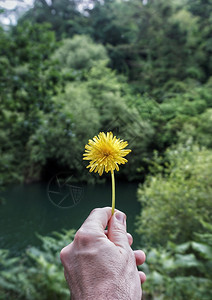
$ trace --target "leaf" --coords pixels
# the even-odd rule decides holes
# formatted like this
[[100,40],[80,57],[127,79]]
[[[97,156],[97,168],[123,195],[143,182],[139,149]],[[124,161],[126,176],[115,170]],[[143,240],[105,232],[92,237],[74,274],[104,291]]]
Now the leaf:
[[190,254],[186,255],[176,254],[176,259],[175,263],[177,267],[187,268],[196,267],[200,266],[200,264],[195,257],[194,254]]
[[152,279],[154,284],[159,285],[161,285],[163,282],[163,277],[159,272],[155,271],[153,271],[150,276],[151,276],[151,280]]
[[179,253],[184,253],[188,250],[191,245],[191,243],[189,242],[187,242],[176,246],[175,251]]
[[212,260],[212,247],[209,246],[205,244],[195,242],[191,242],[192,248],[200,253],[203,257],[207,259]]

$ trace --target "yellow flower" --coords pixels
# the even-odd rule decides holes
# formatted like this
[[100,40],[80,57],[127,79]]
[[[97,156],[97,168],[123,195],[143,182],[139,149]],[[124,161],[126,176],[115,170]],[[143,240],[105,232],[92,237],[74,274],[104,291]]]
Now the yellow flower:
[[98,172],[100,176],[103,174],[104,170],[107,172],[111,171],[112,174],[115,169],[119,172],[119,164],[124,164],[128,161],[124,157],[132,150],[128,149],[124,149],[128,144],[127,142],[116,138],[111,131],[106,134],[101,131],[98,135],[93,138],[93,140],[90,139],[87,145],[85,145],[85,149],[84,160],[91,160],[87,168],[90,168],[90,172],[95,171],[93,172]]

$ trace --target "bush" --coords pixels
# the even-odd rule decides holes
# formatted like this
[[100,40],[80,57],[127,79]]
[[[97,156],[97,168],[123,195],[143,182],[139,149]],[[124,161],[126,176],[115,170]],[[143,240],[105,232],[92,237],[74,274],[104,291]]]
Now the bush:
[[165,159],[163,162],[165,166],[159,164],[157,174],[150,176],[144,184],[139,186],[138,193],[138,198],[142,206],[141,214],[138,220],[138,232],[142,234],[145,241],[152,245],[166,245],[168,240],[178,243],[182,243],[193,239],[195,231],[201,233],[205,231],[200,221],[212,222],[212,150],[200,149],[200,147],[190,145],[186,146],[179,146],[175,149],[166,151]]
[[51,237],[49,236],[44,237],[38,236],[42,242],[42,247],[40,248],[31,247],[26,250],[23,256],[19,257],[11,257],[9,251],[7,250],[0,249],[0,269],[1,273],[0,284],[0,300],[8,299],[13,300],[17,299],[26,300],[66,300],[70,299],[70,293],[65,281],[63,267],[60,261],[59,254],[62,248],[73,240],[74,233],[73,229],[68,231],[64,231],[60,233],[55,232]]
[[148,279],[143,286],[144,294],[146,300],[156,300],[185,299],[200,300],[198,299],[210,300],[212,296],[212,226],[208,224],[203,224],[204,228],[206,232],[202,234],[195,234],[195,241],[188,241],[185,243],[179,245],[169,242],[167,246],[168,247],[156,249],[154,248],[149,251],[147,257],[147,261],[143,267]]

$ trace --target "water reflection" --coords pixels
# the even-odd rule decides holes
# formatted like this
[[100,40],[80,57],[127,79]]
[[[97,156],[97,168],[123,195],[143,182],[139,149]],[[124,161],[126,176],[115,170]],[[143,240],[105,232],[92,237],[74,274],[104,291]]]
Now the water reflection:
[[[68,229],[73,228],[77,230],[93,208],[98,207],[111,206],[111,186],[107,183],[94,186],[84,186],[84,193],[80,202],[68,209],[63,209],[53,205],[48,196],[47,184],[43,183],[36,183],[36,184],[12,186],[5,191],[3,195],[5,197],[6,203],[0,206],[0,248],[10,249],[12,253],[17,255],[25,249],[29,245],[39,245],[40,243],[35,234],[47,235],[54,231],[59,231],[63,228]],[[134,233],[135,228],[134,224],[135,220],[135,216],[139,214],[140,210],[140,205],[136,199],[136,193],[137,185],[132,183],[124,183],[118,182],[116,189],[116,206],[127,214],[128,231],[134,236],[134,249],[139,244],[139,237]]]

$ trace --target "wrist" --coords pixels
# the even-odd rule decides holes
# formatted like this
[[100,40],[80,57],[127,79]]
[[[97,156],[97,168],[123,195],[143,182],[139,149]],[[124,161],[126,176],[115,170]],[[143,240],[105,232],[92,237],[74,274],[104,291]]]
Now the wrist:
[[100,300],[98,299],[105,300],[132,300],[130,294],[126,293],[126,291],[120,288],[108,289],[109,288],[99,290],[96,288],[94,289],[88,293],[89,292],[85,290],[83,293],[77,294],[71,293],[71,300]]
[[123,294],[118,296],[114,296],[114,294],[104,293],[105,294],[100,293],[102,294],[90,295],[92,296],[86,296],[84,297],[71,295],[71,300],[101,300],[99,299],[104,300],[132,300],[132,298],[128,296],[124,295]]

